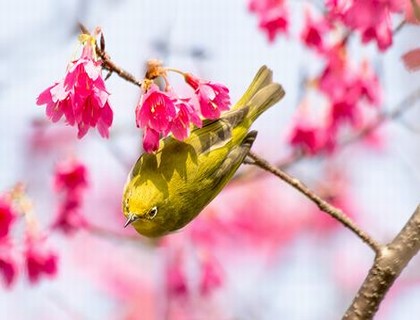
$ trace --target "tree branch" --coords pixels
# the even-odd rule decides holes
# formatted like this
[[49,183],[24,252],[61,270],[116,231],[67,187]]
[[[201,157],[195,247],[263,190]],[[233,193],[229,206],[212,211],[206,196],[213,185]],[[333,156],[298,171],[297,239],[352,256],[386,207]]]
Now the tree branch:
[[251,151],[249,151],[248,155],[253,161],[247,161],[244,163],[255,165],[275,175],[299,191],[317,205],[320,210],[326,213],[338,221],[355,234],[363,241],[377,254],[381,251],[381,246],[368,234],[355,224],[344,212],[330,204],[316,194],[296,178],[290,176],[281,170],[270,164]]
[[409,262],[420,250],[420,204],[412,216],[394,240],[381,248],[376,257],[374,263],[351,305],[346,312],[343,319],[348,320],[365,320],[372,319],[376,313],[387,292]]

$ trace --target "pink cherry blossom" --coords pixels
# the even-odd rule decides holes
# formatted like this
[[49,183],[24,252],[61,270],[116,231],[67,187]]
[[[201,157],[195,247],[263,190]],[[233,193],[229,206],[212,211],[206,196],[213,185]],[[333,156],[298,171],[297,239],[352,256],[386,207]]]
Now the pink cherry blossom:
[[221,84],[215,83],[208,81],[201,80],[191,74],[187,73],[185,75],[185,81],[194,89],[198,99],[200,107],[201,112],[204,117],[210,119],[216,119],[220,117],[221,111],[228,110],[230,106],[230,102],[229,91],[227,87]]
[[69,64],[64,79],[43,91],[37,98],[37,105],[46,105],[46,114],[54,123],[64,116],[69,125],[77,125],[78,129],[78,138],[82,138],[87,132],[91,128],[97,127],[101,136],[105,138],[109,138],[109,129],[113,120],[113,114],[108,101],[109,96],[101,73],[102,69],[101,62],[96,60],[91,41],[85,42],[81,56],[77,59]]
[[168,93],[161,91],[156,84],[152,84],[147,91],[142,97],[136,108],[136,123],[138,127],[146,128],[150,128],[158,132],[167,131],[176,114],[175,103]]
[[325,53],[326,65],[318,79],[318,84],[319,90],[325,94],[331,101],[334,101],[342,98],[345,94],[349,85],[353,80],[353,75],[349,67],[345,46],[341,43],[328,49]]
[[13,222],[16,218],[16,214],[13,209],[12,207],[12,203],[7,199],[3,196],[0,196],[0,239],[8,236],[9,234],[10,229]]
[[58,126],[52,125],[47,119],[42,118],[38,119],[34,119],[30,124],[30,129],[27,131],[28,135],[26,139],[28,140],[27,147],[28,151],[31,155],[33,163],[53,154],[61,154],[68,151],[71,146],[75,144],[77,140],[75,138],[74,133],[72,128],[68,126]]
[[301,39],[304,44],[309,47],[315,49],[320,52],[323,52],[325,49],[324,37],[326,33],[330,28],[330,27],[324,17],[320,19],[316,20],[313,18],[311,13],[308,9],[305,12],[305,26],[301,33]]
[[269,9],[261,13],[260,16],[259,28],[266,32],[269,42],[273,42],[276,38],[278,34],[284,33],[287,34],[288,30],[288,12],[284,6],[277,6]]
[[53,228],[56,228],[68,234],[73,232],[86,225],[86,220],[82,214],[81,209],[83,203],[82,198],[83,193],[87,187],[87,169],[83,164],[73,159],[60,162],[56,168],[54,180],[55,189],[61,196],[57,214],[53,223]]
[[[154,61],[151,65],[151,70],[148,70],[147,74],[151,74],[157,77],[162,77],[165,83],[165,89],[161,90],[153,81],[152,79],[146,78],[142,84],[143,93],[135,110],[136,118],[136,125],[143,129],[143,149],[149,153],[156,151],[159,147],[160,138],[164,138],[170,134],[176,139],[181,141],[186,139],[189,135],[194,126],[199,127],[203,126],[201,117],[212,119],[216,119],[220,117],[222,111],[228,110],[230,105],[229,90],[223,85],[200,79],[192,75],[173,68],[163,68],[160,63]],[[167,75],[168,70],[184,75],[184,80],[195,90],[195,98],[181,98],[172,90]]]
[[201,276],[199,290],[200,288],[200,293],[204,296],[211,294],[213,290],[221,286],[223,282],[221,268],[218,264],[215,258],[209,255],[207,255],[203,260],[201,264]]
[[79,188],[84,188],[88,185],[87,180],[87,170],[85,166],[81,163],[74,159],[70,159],[59,163],[56,168],[54,180],[54,185],[56,190],[60,192],[60,191],[71,192],[75,192],[79,190]]
[[175,93],[171,91],[161,91],[157,85],[151,84],[147,91],[142,97],[136,109],[136,120],[137,126],[143,128],[144,133],[143,140],[143,149],[149,153],[157,150],[159,146],[159,140],[161,136],[166,137],[171,131],[175,139],[183,140],[189,136],[191,124],[201,128],[202,121],[197,110],[192,104],[189,99],[178,98]]
[[44,276],[51,278],[55,276],[57,272],[57,255],[53,252],[45,247],[45,237],[41,237],[40,235],[28,232],[25,243],[26,248],[25,251],[25,260],[26,268],[29,280],[33,284],[37,283],[40,279]]
[[59,82],[48,88],[41,93],[38,97],[36,101],[37,105],[42,105],[46,104],[46,114],[49,119],[53,122],[59,121],[62,117],[64,115],[68,124],[70,125],[74,125],[74,113],[70,96],[70,92],[65,90],[64,87],[63,82]]
[[355,100],[357,99],[358,92],[358,88],[353,88],[355,89],[349,91],[349,93],[344,96],[343,99],[334,101],[331,106],[330,117],[330,122],[331,126],[336,126],[341,123],[348,121],[351,125],[355,126],[359,123],[360,119],[360,110]]
[[251,12],[260,12],[268,9],[275,6],[280,6],[284,4],[284,0],[249,0],[249,2],[248,7]]
[[378,48],[382,51],[384,51],[390,47],[393,41],[392,38],[392,31],[390,25],[391,25],[390,16],[386,15],[383,20],[379,21],[377,25],[369,27],[363,31],[362,36],[362,42],[365,43],[376,40]]
[[288,12],[284,0],[251,0],[249,3],[249,7],[250,11],[255,13],[258,17],[259,21],[259,28],[264,31],[267,35],[270,42],[274,41],[278,34],[284,33],[287,34],[288,30],[288,19],[289,21]]
[[53,228],[60,230],[66,234],[71,234],[77,230],[86,226],[86,220],[82,213],[81,208],[81,203],[80,199],[69,196],[63,201],[59,204],[56,216],[54,221],[52,225]]
[[[360,106],[361,102],[366,102],[373,106],[379,106],[381,103],[381,89],[378,78],[371,66],[366,60],[362,62],[359,70],[355,70],[348,60],[343,44],[339,44],[326,51],[326,65],[318,79],[318,87],[320,91],[324,93],[331,103],[330,114],[330,125],[335,126],[346,121],[356,127],[361,121],[361,113]],[[336,129],[332,131],[336,134]]]
[[[342,83],[344,91],[341,94],[341,96],[336,96],[331,102],[330,124],[335,125],[343,121],[349,121],[350,125],[357,126],[361,125],[362,117],[361,102],[365,101],[372,106],[379,106],[381,103],[381,88],[377,76],[369,66],[362,66],[362,71],[356,73],[352,71],[352,75],[346,80],[348,81]],[[340,85],[338,81],[336,85]]]
[[0,275],[2,276],[4,285],[8,288],[10,288],[16,278],[17,274],[17,263],[13,255],[13,249],[10,241],[6,238],[0,238]]
[[177,252],[175,256],[168,263],[166,267],[166,288],[170,296],[175,297],[186,297],[189,293],[189,289],[187,285],[187,279],[184,271],[182,268],[182,257],[180,252]]
[[176,115],[171,124],[170,130],[173,134],[175,138],[179,140],[183,140],[189,136],[190,130],[190,123],[193,123],[195,126],[200,127],[202,126],[202,121],[193,105],[191,105],[188,99],[177,99],[176,106],[178,110]]
[[143,138],[143,149],[148,153],[155,151],[159,148],[159,144],[160,134],[155,130],[151,128],[147,127],[143,130],[144,137]]
[[331,17],[340,20],[351,29],[360,31],[362,37],[362,41],[365,43],[375,40],[379,49],[384,52],[392,43],[392,36],[391,13],[403,11],[404,1],[398,0],[373,0],[369,1],[361,0],[327,0],[326,4],[330,11]]
[[356,82],[355,86],[360,88],[361,98],[365,98],[368,103],[372,106],[376,106],[377,107],[381,105],[382,101],[382,89],[377,75],[373,69],[371,64],[366,60],[361,63],[360,68],[356,75]]
[[304,119],[299,119],[295,124],[291,133],[289,140],[290,145],[302,149],[306,153],[314,155],[320,148],[322,144],[322,131],[320,127],[316,126],[308,121]]

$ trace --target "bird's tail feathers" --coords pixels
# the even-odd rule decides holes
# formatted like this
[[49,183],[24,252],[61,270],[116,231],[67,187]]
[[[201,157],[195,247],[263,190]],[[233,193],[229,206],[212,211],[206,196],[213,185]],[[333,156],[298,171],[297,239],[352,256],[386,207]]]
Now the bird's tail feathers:
[[264,65],[259,70],[255,76],[253,80],[241,98],[230,110],[235,110],[240,109],[246,105],[254,96],[258,91],[266,86],[272,82],[272,71],[268,67]]
[[276,83],[271,83],[266,86],[258,91],[250,100],[247,105],[248,109],[248,115],[249,119],[253,122],[264,112],[284,97],[285,93],[284,89],[280,84]]
[[231,110],[223,114],[223,119],[233,128],[239,125],[245,125],[245,127],[249,127],[260,115],[277,102],[285,95],[283,87],[279,84],[272,81],[272,71],[265,66],[263,66],[259,70],[246,92]]

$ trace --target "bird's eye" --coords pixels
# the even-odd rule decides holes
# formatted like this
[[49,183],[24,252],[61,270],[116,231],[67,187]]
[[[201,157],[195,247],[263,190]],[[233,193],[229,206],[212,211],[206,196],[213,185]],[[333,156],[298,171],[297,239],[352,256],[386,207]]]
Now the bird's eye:
[[158,212],[158,211],[157,207],[154,207],[148,212],[147,217],[148,219],[152,219],[155,218]]

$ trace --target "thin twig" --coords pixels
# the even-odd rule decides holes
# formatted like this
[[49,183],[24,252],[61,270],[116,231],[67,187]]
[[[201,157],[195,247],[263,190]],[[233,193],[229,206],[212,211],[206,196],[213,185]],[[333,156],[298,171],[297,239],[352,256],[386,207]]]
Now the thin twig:
[[406,24],[407,21],[404,18],[396,27],[393,31],[393,36],[394,36],[403,29],[403,28]]
[[420,98],[420,88],[417,88],[406,97],[392,111],[388,113],[383,113],[378,116],[373,123],[363,129],[357,134],[343,141],[340,145],[342,147],[346,146],[360,140],[364,137],[368,136],[370,134],[378,128],[385,122],[391,120],[397,119],[402,115],[408,110],[415,105],[415,104]]
[[251,151],[247,154],[254,162],[247,162],[263,169],[275,175],[299,191],[316,204],[320,210],[328,214],[349,229],[363,241],[370,246],[371,249],[376,253],[380,252],[381,248],[380,244],[375,241],[372,237],[355,224],[344,212],[330,204],[316,194],[296,178],[290,176],[281,170],[272,165]]
[[[116,64],[116,63],[112,61],[109,55],[104,51],[96,44],[96,48],[95,49],[97,54],[102,60],[103,64],[103,68],[110,71],[115,73],[125,80],[134,84],[140,87],[142,86],[142,81],[138,80],[137,78],[127,71]],[[82,32],[86,34],[90,34],[88,30],[84,25],[80,24],[79,25],[79,26]]]
[[417,254],[420,249],[420,204],[412,216],[394,240],[385,246],[378,252],[373,265],[366,278],[350,306],[343,317],[346,320],[368,320],[373,318],[377,311],[386,294],[395,281],[413,257]]

